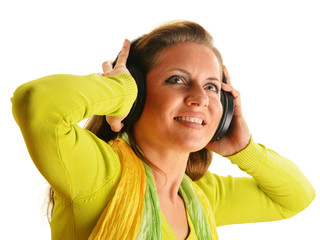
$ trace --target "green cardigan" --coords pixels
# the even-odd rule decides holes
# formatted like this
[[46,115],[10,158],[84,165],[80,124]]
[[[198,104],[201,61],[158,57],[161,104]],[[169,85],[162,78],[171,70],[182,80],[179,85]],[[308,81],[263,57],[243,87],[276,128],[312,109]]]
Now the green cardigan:
[[[52,239],[87,239],[94,227],[102,212],[113,195],[120,179],[121,167],[119,157],[113,148],[90,132],[78,126],[78,122],[93,115],[103,115],[122,116],[128,113],[136,97],[137,89],[135,82],[128,74],[120,74],[114,77],[105,77],[94,74],[85,76],[67,75],[60,74],[45,77],[27,83],[21,86],[16,90],[12,99],[14,117],[20,128],[27,146],[29,153],[37,168],[53,188],[55,192],[55,205],[51,223]],[[230,161],[253,177],[224,177],[208,172],[199,180],[195,182],[202,190],[210,202],[217,226],[230,224],[277,220],[291,217],[308,206],[315,196],[314,189],[298,168],[289,160],[262,145],[255,143],[252,139],[247,148],[233,156],[228,157]],[[162,217],[162,231],[163,239],[176,239],[164,217]],[[196,239],[189,217],[190,233],[189,239]]]

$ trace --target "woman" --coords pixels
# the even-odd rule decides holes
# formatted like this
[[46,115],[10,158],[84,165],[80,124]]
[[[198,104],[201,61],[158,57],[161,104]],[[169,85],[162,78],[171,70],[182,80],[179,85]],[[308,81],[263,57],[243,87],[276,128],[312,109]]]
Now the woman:
[[[278,220],[290,217],[307,207],[315,196],[314,188],[292,162],[265,147],[254,142],[242,114],[239,92],[231,86],[229,76],[218,51],[213,45],[212,37],[198,24],[191,22],[177,22],[159,27],[135,42],[129,55],[145,79],[146,95],[144,100],[142,87],[130,76],[135,70],[128,71],[126,64],[131,42],[125,41],[114,67],[108,61],[103,64],[104,73],[85,76],[61,75],[48,76],[25,84],[17,89],[12,99],[14,116],[24,136],[30,155],[39,170],[52,186],[54,205],[52,213],[51,226],[53,239],[144,239],[217,239],[216,226],[237,223]],[[253,178],[242,178],[222,177],[208,172],[213,152],[223,155]],[[218,141],[212,140],[223,113],[220,98],[222,91],[230,92],[234,99],[234,112],[231,125],[226,135]],[[76,123],[91,116],[86,130],[80,128]],[[135,110],[127,116],[133,104]],[[224,74],[227,84],[221,82]],[[139,96],[136,102],[137,83]]]

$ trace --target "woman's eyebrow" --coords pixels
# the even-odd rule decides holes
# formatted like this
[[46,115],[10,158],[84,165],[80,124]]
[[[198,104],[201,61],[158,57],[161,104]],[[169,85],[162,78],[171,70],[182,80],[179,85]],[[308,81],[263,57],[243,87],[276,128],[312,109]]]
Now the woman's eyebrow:
[[187,75],[190,76],[191,74],[186,70],[179,68],[173,68],[175,69],[170,69],[165,72],[174,71],[178,71],[182,72]]
[[[170,69],[165,72],[174,71],[178,71],[182,72],[188,76],[189,78],[191,74],[186,70],[185,69],[177,68],[173,68],[175,69]],[[215,77],[210,77],[205,80],[216,81],[217,81],[221,82],[222,81]]]

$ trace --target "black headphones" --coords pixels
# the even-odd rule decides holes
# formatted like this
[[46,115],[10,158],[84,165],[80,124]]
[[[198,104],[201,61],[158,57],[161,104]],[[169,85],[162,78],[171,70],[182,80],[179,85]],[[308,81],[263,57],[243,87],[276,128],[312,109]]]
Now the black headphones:
[[[145,101],[146,93],[146,86],[145,82],[146,72],[145,72],[138,54],[134,52],[135,46],[141,38],[139,38],[131,42],[130,50],[126,65],[127,68],[136,82],[138,90],[138,94],[137,98],[132,107],[127,117],[123,120],[124,126],[131,124],[138,120],[143,110]],[[223,108],[223,113],[216,131],[211,141],[216,141],[222,138],[226,133],[231,123],[233,115],[234,109],[234,102],[232,94],[228,92],[221,90],[221,96],[220,100]],[[223,78],[222,82],[225,83],[227,82],[223,73]],[[118,57],[114,60],[113,67],[116,64]]]

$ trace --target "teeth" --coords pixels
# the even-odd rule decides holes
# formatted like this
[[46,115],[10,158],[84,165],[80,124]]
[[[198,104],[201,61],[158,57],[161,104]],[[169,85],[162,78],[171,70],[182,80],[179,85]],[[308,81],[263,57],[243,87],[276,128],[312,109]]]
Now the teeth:
[[204,121],[198,118],[192,117],[178,117],[174,119],[177,119],[175,120],[181,121],[185,121],[190,122],[197,123],[202,125],[203,122]]

